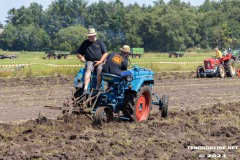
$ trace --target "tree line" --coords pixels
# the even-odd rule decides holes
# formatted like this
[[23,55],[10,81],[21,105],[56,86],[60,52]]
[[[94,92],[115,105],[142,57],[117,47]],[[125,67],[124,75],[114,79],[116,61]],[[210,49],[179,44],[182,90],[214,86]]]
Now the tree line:
[[18,9],[13,8],[9,10],[5,26],[0,23],[0,28],[5,28],[0,37],[0,47],[2,50],[19,51],[35,51],[58,50],[66,50],[75,53],[82,41],[86,39],[87,27],[94,27],[98,33],[98,37],[104,41],[108,50],[118,50],[123,44],[127,44],[133,47],[143,47],[145,51],[162,52],[177,50],[185,50],[192,47],[196,47],[206,49],[213,48],[217,46],[224,48],[236,48],[240,47],[240,5],[239,0],[222,0],[218,2],[207,0],[201,5],[196,8],[189,3],[182,2],[179,0],[170,0],[167,4],[162,0],[155,1],[153,6],[139,5],[136,3],[125,6],[120,0],[107,2],[101,1],[97,3],[88,4],[86,0],[54,0],[45,11],[39,3],[31,3],[29,7],[22,7]]

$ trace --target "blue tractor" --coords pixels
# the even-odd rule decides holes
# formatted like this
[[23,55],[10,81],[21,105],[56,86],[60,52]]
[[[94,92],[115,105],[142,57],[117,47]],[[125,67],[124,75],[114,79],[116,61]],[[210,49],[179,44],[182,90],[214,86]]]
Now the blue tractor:
[[161,117],[167,117],[168,109],[168,103],[169,99],[167,95],[163,95],[160,99],[156,94],[152,93],[152,88],[154,84],[154,72],[151,70],[145,68],[141,68],[137,66],[133,66],[133,68],[126,71],[120,76],[115,75],[106,73],[101,73],[102,83],[100,90],[94,89],[96,86],[96,71],[94,71],[91,77],[90,83],[88,87],[88,94],[83,94],[85,68],[81,69],[77,75],[74,80],[74,86],[76,90],[71,97],[66,99],[63,106],[58,108],[50,106],[45,106],[45,108],[58,109],[62,110],[62,113],[67,115],[76,114],[93,114],[93,124],[100,124],[110,122],[116,120],[121,120],[135,122],[147,121],[149,117],[152,108],[152,104],[158,106],[158,108],[161,112]]

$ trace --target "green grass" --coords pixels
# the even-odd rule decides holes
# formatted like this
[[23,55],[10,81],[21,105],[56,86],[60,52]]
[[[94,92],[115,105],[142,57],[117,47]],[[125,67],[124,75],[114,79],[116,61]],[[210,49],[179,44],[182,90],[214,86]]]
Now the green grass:
[[79,61],[76,57],[76,55],[70,55],[68,59],[57,59],[59,60],[51,59],[46,59],[46,54],[43,52],[21,52],[23,53],[16,52],[11,54],[15,55],[19,57],[16,59],[0,59],[0,65],[20,64],[40,63],[47,64],[54,64],[63,65],[76,64],[80,64],[80,59]]
[[[0,59],[0,66],[3,65],[29,64],[33,64],[17,70],[16,66],[12,66],[0,68],[0,77],[9,77],[32,76],[40,76],[61,75],[75,75],[81,67],[79,66],[73,67],[65,66],[48,66],[44,64],[63,65],[83,65],[78,58],[74,55],[69,55],[68,59],[46,59],[46,54],[43,52],[12,52],[0,51],[0,54],[15,55],[19,57],[16,59]],[[130,69],[134,65],[139,65],[137,66],[151,69],[155,72],[183,71],[196,71],[197,66],[202,65],[204,59],[211,57],[215,55],[214,51],[210,52],[204,53],[186,52],[183,57],[175,58],[169,58],[167,53],[146,53],[140,58],[130,58],[131,64],[129,67]],[[177,61],[182,64],[172,64],[174,63],[169,64],[157,63],[158,62],[173,62],[177,63]],[[182,62],[194,62],[187,64],[181,63]],[[240,64],[238,62],[237,67],[240,68]]]
[[31,66],[24,66],[26,67],[19,69],[21,70],[16,70],[13,68],[9,68],[11,67],[6,68],[6,70],[2,69],[0,69],[0,77],[20,77],[25,76],[29,77],[36,76],[50,76],[67,75],[75,75],[78,73],[79,69],[79,67],[55,67],[49,66],[37,65],[33,65]]
[[191,62],[202,61],[207,58],[211,57],[215,55],[215,52],[201,53],[196,53],[186,52],[183,57],[173,58],[175,57],[169,58],[169,57],[167,53],[148,53],[144,54],[142,58],[135,58],[132,60],[143,61],[151,61],[153,62],[158,61],[162,61],[160,60],[167,62]]

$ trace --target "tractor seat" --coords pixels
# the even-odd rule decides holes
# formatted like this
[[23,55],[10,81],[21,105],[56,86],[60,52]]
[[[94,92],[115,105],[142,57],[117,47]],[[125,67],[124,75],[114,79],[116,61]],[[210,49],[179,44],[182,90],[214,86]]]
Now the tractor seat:
[[124,78],[125,77],[132,75],[131,71],[127,70],[126,71],[122,71],[120,75],[120,77]]

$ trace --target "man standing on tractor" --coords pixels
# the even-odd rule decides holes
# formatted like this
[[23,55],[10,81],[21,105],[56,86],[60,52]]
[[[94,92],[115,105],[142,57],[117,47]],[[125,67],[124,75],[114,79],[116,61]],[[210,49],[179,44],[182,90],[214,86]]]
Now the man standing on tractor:
[[216,58],[219,59],[217,58],[222,58],[222,54],[218,47],[215,48],[216,54]]
[[102,40],[96,38],[97,33],[96,33],[94,28],[89,28],[87,33],[88,39],[87,39],[81,44],[77,53],[77,57],[79,58],[81,62],[86,63],[85,67],[86,69],[84,80],[84,89],[83,94],[85,94],[87,93],[88,85],[90,81],[90,79],[91,73],[95,70],[93,69],[97,69],[97,84],[96,89],[99,89],[101,83],[101,79],[100,74],[102,70],[102,64],[105,60],[108,54],[107,53],[106,47]]
[[131,53],[130,48],[130,46],[126,45],[124,45],[120,50],[122,51],[120,52],[114,52],[109,54],[106,61],[105,65],[103,67],[102,73],[107,73],[116,75],[121,76],[121,73],[127,70],[128,64],[128,58]]
[[226,47],[222,53],[223,56],[225,56],[229,53],[228,52],[226,49]]

